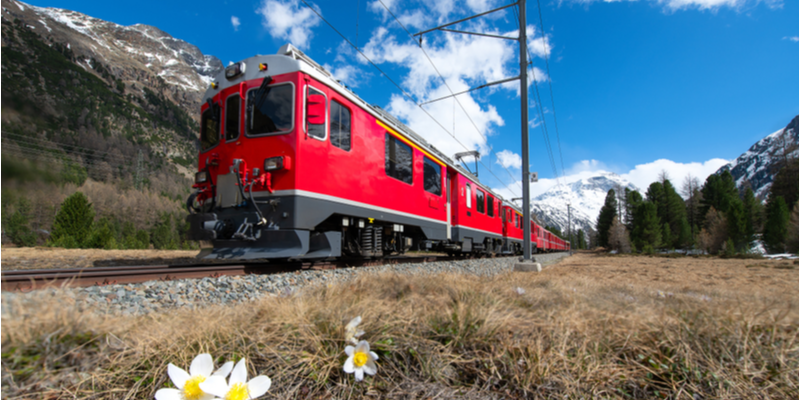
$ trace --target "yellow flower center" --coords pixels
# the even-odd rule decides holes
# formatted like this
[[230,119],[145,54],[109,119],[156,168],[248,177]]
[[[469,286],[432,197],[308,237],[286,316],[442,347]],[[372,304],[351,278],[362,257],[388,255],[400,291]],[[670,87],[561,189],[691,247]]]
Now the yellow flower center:
[[188,380],[186,382],[183,389],[184,391],[184,397],[188,400],[197,400],[205,393],[199,388],[199,384],[207,379],[204,376],[198,375],[192,377]]
[[249,399],[249,393],[247,385],[244,383],[236,383],[231,386],[228,392],[225,397],[225,400],[245,400]]
[[354,364],[356,367],[360,367],[364,366],[367,362],[368,360],[368,356],[366,353],[360,352],[356,352],[354,355]]

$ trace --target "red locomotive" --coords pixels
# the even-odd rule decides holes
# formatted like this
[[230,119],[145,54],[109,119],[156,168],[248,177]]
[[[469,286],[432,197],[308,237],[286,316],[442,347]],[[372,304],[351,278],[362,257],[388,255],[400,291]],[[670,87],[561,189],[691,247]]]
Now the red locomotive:
[[[520,212],[478,181],[472,174],[427,143],[419,135],[377,106],[368,104],[336,80],[325,69],[289,44],[274,55],[252,57],[226,67],[204,95],[201,110],[200,152],[193,193],[188,200],[191,240],[210,240],[215,247],[208,258],[315,258],[347,256],[373,257],[401,253],[413,247],[455,253],[517,254],[522,249]],[[534,250],[564,250],[569,244],[552,238],[550,242],[535,241]]]

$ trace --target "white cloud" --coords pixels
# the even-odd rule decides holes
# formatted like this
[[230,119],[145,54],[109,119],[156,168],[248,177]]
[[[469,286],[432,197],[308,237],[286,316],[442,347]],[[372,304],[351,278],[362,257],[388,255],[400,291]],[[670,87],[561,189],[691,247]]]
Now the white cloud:
[[[752,5],[760,3],[764,3],[771,8],[782,8],[782,0],[650,0],[651,2],[664,7],[667,11],[674,12],[674,11],[692,9],[714,11],[724,7],[728,7],[738,10],[744,9],[746,5]],[[607,3],[612,3],[626,1],[637,1],[635,0],[562,0],[569,2],[575,2],[585,4],[600,1]]]
[[[688,175],[698,178],[702,185],[706,179],[729,161],[716,158],[703,162],[680,163],[665,159],[661,159],[648,163],[638,165],[627,172],[618,175],[638,188],[643,196],[650,184],[657,181],[662,171],[666,171],[671,182],[679,192],[684,179]],[[532,199],[560,184],[564,185],[605,173],[610,173],[614,168],[599,160],[583,160],[568,168],[566,175],[563,179],[540,178],[538,182],[530,184],[530,195]],[[522,192],[521,182],[517,181],[513,185],[509,185],[513,191],[506,187],[493,190],[505,198],[520,197]]]
[[522,161],[520,155],[508,150],[504,150],[497,153],[497,158],[496,163],[506,168],[513,167],[511,168],[521,169]]
[[800,38],[797,36],[789,37],[791,36],[787,36],[782,38],[785,40],[790,40],[796,42],[800,41]]
[[233,16],[231,18],[231,23],[235,31],[238,31],[238,29],[241,24],[239,17]]
[[303,49],[308,48],[312,34],[312,28],[320,23],[320,19],[310,9],[290,0],[285,2],[278,0],[264,0],[261,7],[256,11],[263,16],[262,24],[269,32],[273,37],[287,40],[297,47]]
[[330,72],[335,78],[348,86],[355,88],[359,86],[359,83],[363,81],[364,76],[364,72],[352,65],[343,64],[336,67],[334,67],[328,64],[324,64],[323,67]]
[[634,169],[621,176],[629,181],[639,188],[644,193],[650,184],[657,181],[662,171],[666,171],[671,183],[678,189],[688,175],[698,178],[702,184],[707,177],[729,162],[723,159],[715,158],[704,162],[679,163],[665,159],[660,159],[650,163],[637,165]]

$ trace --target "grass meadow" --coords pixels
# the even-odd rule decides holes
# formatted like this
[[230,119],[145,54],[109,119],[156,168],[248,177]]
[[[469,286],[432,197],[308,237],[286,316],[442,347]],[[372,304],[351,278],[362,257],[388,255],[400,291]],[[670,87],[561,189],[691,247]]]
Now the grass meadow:
[[[273,379],[265,398],[334,399],[367,398],[416,399],[494,398],[511,399],[547,398],[624,399],[785,399],[798,397],[798,269],[796,261],[748,260],[722,260],[717,258],[614,256],[587,253],[574,255],[537,273],[514,272],[490,278],[450,274],[432,275],[362,274],[355,280],[310,288],[288,297],[273,297],[234,306],[198,307],[132,317],[82,310],[80,305],[58,293],[4,306],[2,321],[2,389],[4,399],[152,399],[156,390],[173,385],[166,374],[168,362],[186,369],[197,354],[207,352],[216,357],[216,364],[247,357],[250,377],[261,373]],[[345,359],[344,325],[360,314],[363,338],[379,356],[377,374],[359,382],[341,369]]]

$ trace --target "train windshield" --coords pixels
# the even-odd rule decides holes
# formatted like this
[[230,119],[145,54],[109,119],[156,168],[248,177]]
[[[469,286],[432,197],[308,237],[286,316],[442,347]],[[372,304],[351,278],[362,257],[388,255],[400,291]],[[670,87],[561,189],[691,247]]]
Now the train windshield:
[[280,84],[279,85],[271,86],[268,91],[252,90],[247,93],[247,115],[246,132],[248,136],[252,136],[290,132],[293,128],[294,96],[293,84]]

